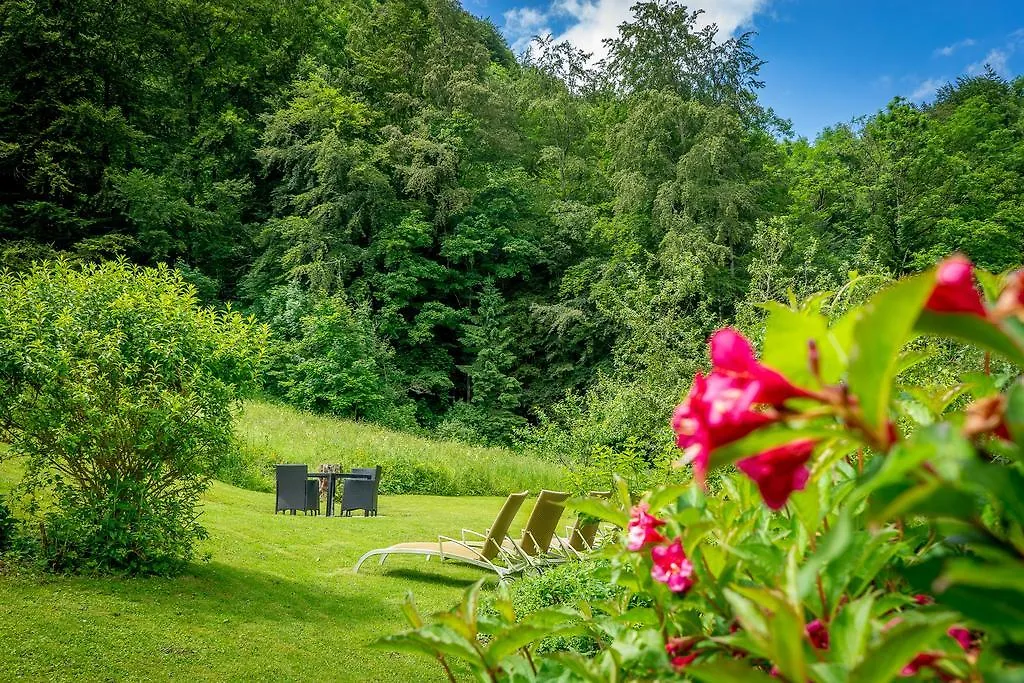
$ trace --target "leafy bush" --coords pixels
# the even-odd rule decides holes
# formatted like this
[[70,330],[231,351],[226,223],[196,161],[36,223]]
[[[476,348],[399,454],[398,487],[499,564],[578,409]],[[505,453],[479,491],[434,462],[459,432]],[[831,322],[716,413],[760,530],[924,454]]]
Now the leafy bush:
[[23,485],[27,491],[50,490],[54,504],[46,514],[41,546],[49,565],[58,570],[88,569],[172,573],[194,556],[195,542],[205,535],[196,510],[200,494],[231,443],[232,409],[244,389],[254,385],[264,332],[230,310],[221,312],[197,307],[195,291],[176,272],[164,267],[145,269],[118,262],[76,267],[63,260],[40,264],[23,273],[0,275],[0,437],[12,444],[5,456],[25,455],[27,469]]
[[6,552],[13,545],[16,526],[16,521],[10,509],[4,501],[0,498],[0,553]]
[[393,351],[378,335],[368,312],[355,307],[341,296],[317,298],[295,284],[273,288],[256,309],[275,335],[268,355],[267,390],[293,405],[310,411],[367,420],[393,428],[416,430],[415,406],[402,395],[393,361]]
[[[926,357],[905,344],[919,335],[962,340],[1024,368],[1024,270],[993,287],[991,275],[979,274],[990,296],[984,301],[975,287],[971,263],[953,256],[932,272],[900,281],[833,321],[813,305],[796,308],[770,306],[761,361],[743,335],[727,327],[712,335],[710,373],[699,373],[672,421],[684,464],[694,472],[692,483],[658,486],[636,502],[620,479],[616,501],[583,500],[575,507],[627,530],[622,544],[607,547],[611,579],[623,592],[622,599],[531,611],[519,616],[507,592],[498,597],[493,615],[479,612],[475,585],[456,609],[424,627],[412,611],[414,631],[385,640],[392,645],[427,654],[449,667],[448,658],[461,659],[485,680],[657,680],[684,678],[702,681],[889,681],[901,678],[953,681],[1019,680],[1024,668],[1024,384],[1017,379],[1001,392],[998,377],[972,378],[929,398],[926,410],[904,411],[900,406],[911,388],[901,375]],[[596,654],[543,655],[542,647],[551,637],[587,635],[597,643]],[[736,469],[719,477],[717,495],[703,486],[710,472]]]

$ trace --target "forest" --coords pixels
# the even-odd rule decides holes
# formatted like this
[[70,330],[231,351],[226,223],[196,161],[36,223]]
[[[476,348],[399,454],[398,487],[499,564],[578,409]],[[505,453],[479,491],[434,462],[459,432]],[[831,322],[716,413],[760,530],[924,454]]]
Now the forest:
[[471,16],[454,0],[130,0],[120,2],[3,0],[0,14],[0,266],[15,273],[54,256],[84,264],[116,259],[175,268],[205,304],[251,314],[270,328],[262,374],[263,391],[295,407],[463,441],[585,455],[601,447],[649,459],[672,446],[668,418],[706,358],[705,342],[712,330],[729,323],[759,340],[767,301],[787,302],[865,282],[884,282],[929,268],[945,254],[961,251],[981,267],[998,273],[1024,261],[1024,79],[1006,80],[991,70],[948,83],[925,105],[895,97],[884,110],[826,130],[813,141],[794,137],[787,122],[758,102],[760,62],[750,34],[728,37],[701,23],[699,13],[670,0],[643,0],[599,60],[543,35],[516,56],[493,23]]

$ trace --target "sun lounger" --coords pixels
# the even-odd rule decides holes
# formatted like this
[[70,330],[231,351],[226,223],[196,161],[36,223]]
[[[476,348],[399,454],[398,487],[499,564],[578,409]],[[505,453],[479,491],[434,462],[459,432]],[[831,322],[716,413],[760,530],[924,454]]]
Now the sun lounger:
[[400,543],[387,547],[372,550],[364,554],[355,565],[354,571],[358,572],[362,564],[370,557],[379,556],[381,565],[390,555],[399,554],[421,555],[428,558],[433,557],[464,563],[490,570],[497,574],[500,580],[523,570],[526,564],[516,552],[512,552],[507,548],[508,530],[529,492],[524,491],[509,496],[498,513],[494,522],[481,543],[472,545],[460,540],[440,535],[436,542],[418,542]]

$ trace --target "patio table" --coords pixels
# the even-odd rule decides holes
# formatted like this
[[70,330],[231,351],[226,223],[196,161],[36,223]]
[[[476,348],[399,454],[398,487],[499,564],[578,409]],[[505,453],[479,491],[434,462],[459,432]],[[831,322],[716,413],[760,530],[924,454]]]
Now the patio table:
[[312,478],[324,479],[328,479],[328,486],[326,512],[326,516],[333,516],[335,495],[336,491],[336,480],[339,478],[362,479],[371,480],[371,475],[355,474],[348,472],[309,472],[308,476]]

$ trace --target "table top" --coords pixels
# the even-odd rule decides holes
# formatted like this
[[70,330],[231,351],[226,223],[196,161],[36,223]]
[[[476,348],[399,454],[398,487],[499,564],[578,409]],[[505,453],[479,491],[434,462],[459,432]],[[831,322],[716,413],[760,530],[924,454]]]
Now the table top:
[[344,478],[363,479],[370,480],[372,475],[349,473],[351,472],[308,472],[309,477],[323,478],[336,477]]

